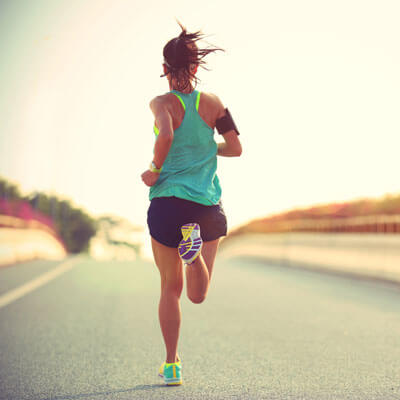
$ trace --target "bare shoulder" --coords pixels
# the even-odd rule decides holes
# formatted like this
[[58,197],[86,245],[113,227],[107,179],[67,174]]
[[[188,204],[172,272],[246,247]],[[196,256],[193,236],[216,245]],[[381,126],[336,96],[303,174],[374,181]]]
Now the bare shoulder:
[[157,96],[151,100],[150,105],[150,107],[153,112],[154,113],[158,111],[167,111],[170,113],[174,113],[175,108],[177,107],[177,103],[179,103],[178,106],[180,104],[176,97],[172,94],[171,93],[167,93],[162,95]]
[[201,97],[201,102],[206,103],[209,110],[212,109],[214,114],[216,118],[219,118],[225,115],[225,108],[222,102],[219,97],[215,94],[213,93],[209,93],[203,92],[201,93],[202,99]]
[[219,108],[219,107],[223,108],[223,104],[219,97],[216,94],[212,93],[202,92],[201,95],[202,97],[202,101],[205,101],[204,100],[211,103],[212,104],[216,107]]
[[159,108],[161,107],[165,107],[165,106],[167,103],[167,94],[163,94],[155,97],[150,101],[150,108],[154,111]]

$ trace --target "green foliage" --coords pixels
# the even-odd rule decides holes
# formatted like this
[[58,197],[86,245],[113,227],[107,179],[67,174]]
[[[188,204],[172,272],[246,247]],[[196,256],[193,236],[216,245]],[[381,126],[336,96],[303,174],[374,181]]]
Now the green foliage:
[[12,200],[16,200],[21,199],[21,195],[18,187],[15,185],[6,181],[6,180],[0,177],[0,198],[6,198]]
[[59,220],[59,227],[65,229],[61,229],[64,235],[64,239],[69,252],[76,253],[87,251],[88,249],[90,239],[96,234],[96,224],[94,220],[82,211],[78,209],[70,208],[66,210],[68,214],[66,218],[67,223],[62,224],[62,220]]
[[96,233],[97,229],[97,222],[85,212],[75,207],[67,200],[59,198],[53,195],[49,195],[45,193],[35,192],[27,196],[22,196],[17,186],[0,177],[0,196],[11,201],[21,201],[28,202],[34,210],[38,211],[51,219],[56,229],[57,233],[63,241],[68,252],[73,253],[87,252],[90,240]]

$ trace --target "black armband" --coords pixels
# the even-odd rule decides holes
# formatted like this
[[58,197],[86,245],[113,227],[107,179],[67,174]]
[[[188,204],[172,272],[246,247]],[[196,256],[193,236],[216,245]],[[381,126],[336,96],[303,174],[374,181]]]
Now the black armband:
[[216,128],[219,134],[223,134],[227,132],[232,130],[236,131],[237,135],[239,135],[240,134],[236,126],[228,109],[226,107],[225,112],[226,110],[226,114],[225,116],[218,119],[217,118],[216,124]]

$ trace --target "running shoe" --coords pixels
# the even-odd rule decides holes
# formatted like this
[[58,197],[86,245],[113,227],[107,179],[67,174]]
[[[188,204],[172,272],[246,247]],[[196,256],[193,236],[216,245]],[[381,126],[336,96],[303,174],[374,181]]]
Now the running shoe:
[[203,243],[203,242],[200,236],[200,226],[196,223],[189,223],[182,226],[181,230],[183,238],[179,244],[178,249],[179,255],[185,264],[191,264],[200,255]]
[[[159,375],[160,377],[164,377],[164,367],[166,363],[167,362],[163,362],[160,367],[159,371]],[[177,363],[181,363],[180,357],[178,355],[177,358]]]
[[183,383],[182,376],[182,366],[180,361],[179,361],[175,363],[168,363],[164,362],[161,366],[159,372],[159,376],[163,378],[166,385],[180,385]]

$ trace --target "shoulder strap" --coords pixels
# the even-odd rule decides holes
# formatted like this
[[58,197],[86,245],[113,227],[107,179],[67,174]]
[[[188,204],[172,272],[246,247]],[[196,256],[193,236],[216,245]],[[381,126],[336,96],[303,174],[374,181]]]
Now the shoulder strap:
[[170,92],[173,94],[179,99],[184,109],[185,110],[186,110],[186,106],[182,98],[181,97],[181,96],[174,92]]

